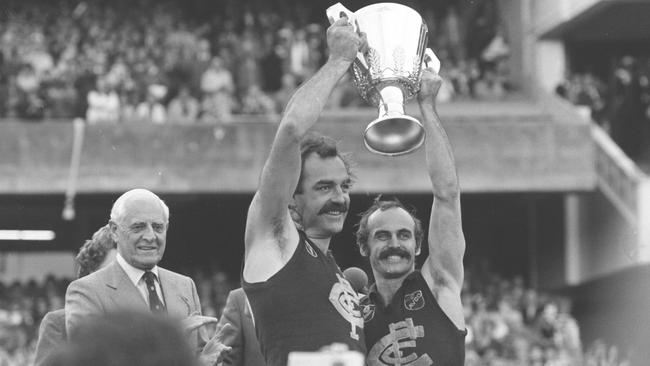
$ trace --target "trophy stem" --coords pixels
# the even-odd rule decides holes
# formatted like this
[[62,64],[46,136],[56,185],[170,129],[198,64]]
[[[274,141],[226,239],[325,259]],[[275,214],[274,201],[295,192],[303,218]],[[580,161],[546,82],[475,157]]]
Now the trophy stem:
[[400,115],[404,115],[404,96],[402,91],[399,87],[393,86],[387,86],[380,90],[380,100],[378,105],[379,111],[379,116]]
[[424,142],[425,136],[425,132],[421,123],[416,119],[408,115],[404,114],[404,105],[403,92],[399,87],[393,86],[385,86],[379,92],[380,97],[379,104],[379,116],[368,125],[364,133],[364,142],[367,148],[372,152],[377,153],[382,155],[395,156],[406,154],[415,150]]

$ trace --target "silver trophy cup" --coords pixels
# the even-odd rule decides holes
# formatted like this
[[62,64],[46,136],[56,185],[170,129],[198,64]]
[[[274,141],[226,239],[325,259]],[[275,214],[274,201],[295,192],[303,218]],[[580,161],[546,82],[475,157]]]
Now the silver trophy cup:
[[[354,83],[359,93],[365,100],[378,107],[379,117],[367,125],[364,134],[364,144],[372,152],[384,155],[395,156],[410,153],[422,145],[425,139],[425,132],[421,123],[415,118],[404,113],[404,103],[419,91],[420,79],[427,40],[427,27],[419,13],[409,7],[394,3],[380,3],[367,6],[352,13],[338,2],[326,10],[330,22],[334,22],[344,14],[353,26],[366,34],[369,48],[365,53],[358,53],[351,69]],[[427,48],[427,52],[434,53]]]

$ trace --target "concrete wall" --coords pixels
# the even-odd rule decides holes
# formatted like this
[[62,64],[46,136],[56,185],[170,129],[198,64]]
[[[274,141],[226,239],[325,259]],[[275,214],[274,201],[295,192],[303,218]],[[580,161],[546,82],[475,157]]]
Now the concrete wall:
[[15,281],[25,282],[31,279],[42,280],[48,275],[53,275],[59,277],[76,278],[76,269],[74,263],[74,254],[69,252],[53,251],[44,251],[40,252],[22,252],[0,253],[0,282],[9,284]]
[[647,344],[650,336],[650,318],[647,313],[650,306],[650,265],[643,265],[621,271],[609,276],[592,281],[572,289],[572,296],[574,300],[574,313],[580,325],[583,344],[587,346],[599,339],[611,345],[617,345],[623,356],[630,350],[634,350],[632,366],[646,366],[650,357],[650,349]]
[[[91,125],[86,128],[77,186],[80,192],[118,192],[136,186],[148,187],[158,192],[205,192],[240,193],[253,192],[256,188],[258,176],[269,150],[277,125],[269,122],[243,122],[229,125],[171,125],[155,126],[135,124]],[[467,103],[441,107],[441,114],[454,149],[463,190],[467,192],[503,192],[589,190],[594,188],[593,146],[586,123],[556,122],[549,116],[536,111],[536,106],[531,103],[490,104]],[[73,125],[64,123],[23,124],[25,123],[0,123],[0,194],[60,193],[66,190],[72,147]],[[361,134],[366,124],[377,116],[371,110],[354,114],[325,116],[316,129],[340,140],[342,149],[351,152],[358,163],[359,184],[354,188],[359,192],[392,192],[410,193],[429,192],[429,181],[424,169],[424,155],[422,150],[404,157],[388,158],[368,153],[362,145]]]
[[566,201],[567,211],[567,226],[569,230],[566,241],[567,261],[567,275],[569,284],[577,284],[613,273],[637,264],[638,233],[635,225],[631,224],[610,201],[599,191],[591,193],[568,196]]

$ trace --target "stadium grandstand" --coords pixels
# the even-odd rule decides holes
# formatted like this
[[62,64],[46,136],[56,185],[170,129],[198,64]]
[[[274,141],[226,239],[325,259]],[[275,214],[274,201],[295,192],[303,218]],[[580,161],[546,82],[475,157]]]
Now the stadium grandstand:
[[[162,265],[195,279],[204,315],[219,317],[230,290],[239,286],[247,211],[283,109],[297,86],[312,75],[327,59],[325,10],[335,1],[313,0],[0,0],[0,365],[32,366],[40,320],[47,311],[63,308],[66,285],[75,277],[74,257],[82,243],[107,222],[112,203],[124,191],[140,186],[156,192],[171,208],[168,244]],[[462,190],[463,227],[467,243],[462,299],[467,323],[466,365],[596,365],[601,366],[648,365],[650,358],[650,103],[650,2],[642,0],[397,0],[420,12],[429,29],[429,45],[441,60],[444,83],[438,97],[438,109],[454,149]],[[354,221],[378,193],[394,195],[428,218],[432,200],[427,173],[413,174],[425,159],[423,151],[391,159],[367,152],[362,143],[364,127],[377,116],[377,109],[360,98],[350,78],[344,78],[333,92],[316,129],[338,139],[343,150],[351,152],[358,164],[348,219],[342,233],[333,238],[332,249],[341,268],[356,266],[372,273],[353,241]],[[342,3],[353,11],[373,2],[349,0]],[[418,116],[417,105],[409,103],[407,113]]]

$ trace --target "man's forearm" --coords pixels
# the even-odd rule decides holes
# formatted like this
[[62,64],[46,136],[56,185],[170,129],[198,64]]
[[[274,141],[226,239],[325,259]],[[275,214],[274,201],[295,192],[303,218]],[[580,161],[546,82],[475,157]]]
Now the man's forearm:
[[351,62],[341,59],[329,59],[321,69],[300,87],[291,98],[285,109],[282,123],[290,123],[295,129],[294,133],[298,136],[303,136],[315,123],[323,110],[326,103],[327,99],[339,80],[343,76],[350,66]]
[[426,150],[427,166],[433,188],[433,192],[436,197],[441,198],[449,197],[453,198],[459,194],[459,184],[452,149],[447,135],[442,125],[434,104],[428,101],[426,102],[421,102],[420,107],[424,123],[425,130],[427,135]]

